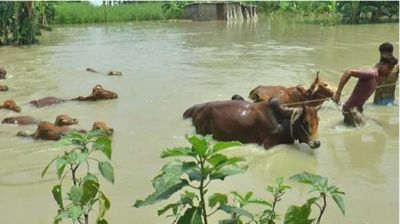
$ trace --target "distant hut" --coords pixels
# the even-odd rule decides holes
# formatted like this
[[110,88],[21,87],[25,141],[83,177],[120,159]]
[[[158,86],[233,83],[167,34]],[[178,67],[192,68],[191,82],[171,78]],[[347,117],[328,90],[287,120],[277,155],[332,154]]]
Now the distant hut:
[[195,3],[187,5],[184,10],[184,19],[195,21],[202,21],[225,20],[229,21],[240,20],[257,20],[258,18],[257,13],[256,6],[252,5],[244,5],[238,2],[223,3],[218,2],[214,3]]

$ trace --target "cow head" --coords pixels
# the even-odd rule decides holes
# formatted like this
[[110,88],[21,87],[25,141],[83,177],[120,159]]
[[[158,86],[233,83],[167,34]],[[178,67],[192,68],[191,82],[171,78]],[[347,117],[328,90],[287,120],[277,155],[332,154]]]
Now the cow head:
[[302,107],[294,109],[292,114],[290,123],[291,135],[293,139],[297,140],[301,143],[305,143],[313,149],[317,148],[321,145],[320,141],[316,140],[316,135],[317,135],[319,119],[317,113],[320,107],[314,107],[303,105]]
[[7,100],[5,101],[4,101],[3,105],[0,105],[0,109],[2,108],[12,110],[16,112],[20,112],[21,110],[21,108],[16,104],[14,100]]
[[118,98],[118,95],[112,91],[106,90],[100,85],[96,85],[92,90],[92,95],[96,97],[99,97],[99,99],[113,99]]
[[94,122],[93,127],[92,125],[92,130],[100,130],[104,132],[105,133],[110,136],[113,135],[114,130],[113,128],[109,128],[106,123],[102,122]]
[[[327,82],[324,81],[319,78],[319,71],[318,71],[315,79],[306,92],[306,96],[309,98],[314,99],[319,99],[333,97],[334,94],[336,90],[335,88],[330,86]],[[314,104],[314,106],[319,105],[321,105],[323,101],[317,102],[319,103]]]
[[4,68],[0,67],[0,79],[5,79],[6,77],[7,72]]
[[61,114],[63,115],[58,115],[56,118],[55,125],[60,126],[66,126],[76,124],[78,123],[78,120],[75,118],[73,118],[66,114]]

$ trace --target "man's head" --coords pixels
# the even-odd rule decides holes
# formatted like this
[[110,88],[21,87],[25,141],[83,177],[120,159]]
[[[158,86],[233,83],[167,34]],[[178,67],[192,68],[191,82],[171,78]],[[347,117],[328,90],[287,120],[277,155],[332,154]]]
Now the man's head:
[[384,76],[388,76],[391,72],[394,66],[398,63],[398,59],[391,55],[385,55],[381,56],[378,70],[379,74],[379,75]]
[[379,50],[381,55],[382,56],[386,55],[387,56],[393,55],[393,45],[391,43],[387,42],[384,43],[383,43],[379,46]]

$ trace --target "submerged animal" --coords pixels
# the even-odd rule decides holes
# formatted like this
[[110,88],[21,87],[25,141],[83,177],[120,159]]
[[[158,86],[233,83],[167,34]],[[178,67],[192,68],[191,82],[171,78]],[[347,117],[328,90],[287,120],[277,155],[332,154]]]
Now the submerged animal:
[[100,85],[96,85],[92,90],[92,92],[89,96],[85,97],[80,96],[76,98],[75,98],[71,100],[84,101],[90,101],[105,100],[114,99],[118,98],[118,95],[112,91],[106,90]]
[[[38,125],[36,130],[33,134],[29,134],[26,132],[18,132],[17,135],[21,137],[32,137],[35,139],[50,140],[54,140],[56,141],[69,132],[74,131],[78,131],[83,133],[87,131],[83,130],[80,130],[72,129],[66,126],[59,126],[46,121],[41,121]],[[108,127],[104,122],[95,122],[93,125],[92,130],[99,130],[104,131],[104,133],[108,135],[112,135],[113,133],[113,129]]]
[[[121,71],[111,70],[110,71],[106,73],[109,76],[122,76],[122,72]],[[103,74],[105,73],[101,72],[95,70],[91,68],[87,68],[86,71],[95,73],[99,73]]]
[[92,90],[92,94],[86,97],[79,96],[70,100],[66,99],[63,99],[55,97],[47,97],[36,100],[31,101],[30,104],[34,106],[39,108],[52,105],[57,104],[63,103],[69,101],[90,101],[105,100],[118,98],[117,94],[111,91],[103,89],[104,88],[100,85],[96,85]]
[[0,79],[5,79],[6,77],[7,71],[2,67],[0,67]]
[[20,112],[21,111],[21,107],[16,104],[14,100],[6,100],[6,102],[5,100],[1,106],[0,104],[0,109],[6,109],[11,110],[16,112]]
[[0,85],[0,91],[7,91],[9,89],[8,86],[4,85]]
[[[216,140],[227,141],[239,141],[243,143],[256,143],[265,147],[266,149],[278,144],[291,144],[298,140],[301,143],[306,143],[312,148],[318,148],[320,144],[316,137],[318,126],[317,108],[304,105],[298,108],[292,108],[282,107],[277,99],[273,98],[267,102],[263,102],[255,103],[238,100],[222,101],[211,102],[195,105],[186,110],[183,115],[183,118],[191,118],[192,122],[195,127],[197,133],[204,135],[211,134]],[[273,115],[282,127],[282,131],[278,133],[274,131],[273,122],[268,110],[271,110]]]
[[4,124],[10,124],[23,125],[27,125],[38,124],[39,122],[40,121],[30,116],[15,116],[13,117],[8,117],[3,119],[2,122]]

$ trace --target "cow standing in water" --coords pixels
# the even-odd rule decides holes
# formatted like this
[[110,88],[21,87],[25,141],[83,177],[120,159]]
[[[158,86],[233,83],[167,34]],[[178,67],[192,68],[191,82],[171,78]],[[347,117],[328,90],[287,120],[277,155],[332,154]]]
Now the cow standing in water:
[[[277,99],[273,98],[266,102],[253,103],[240,100],[220,101],[194,105],[185,111],[183,115],[184,118],[191,118],[197,133],[203,135],[212,134],[215,139],[223,141],[239,141],[243,143],[256,143],[263,146],[267,149],[278,144],[292,144],[297,140],[301,143],[306,143],[312,148],[319,148],[320,142],[315,139],[318,127],[318,119],[317,112],[319,108],[310,107],[304,105],[298,108],[287,108],[280,105]],[[282,126],[282,131],[278,132],[274,132],[274,122],[270,116],[269,110]]]
[[249,98],[255,102],[268,101],[272,97],[277,97],[277,98],[281,104],[287,104],[291,107],[297,107],[302,105],[304,101],[311,101],[306,103],[307,106],[318,106],[322,104],[326,98],[332,98],[335,92],[335,88],[331,87],[327,82],[322,81],[319,77],[319,72],[318,72],[314,81],[307,90],[301,85],[296,86],[287,88],[283,86],[259,86],[249,92]]

